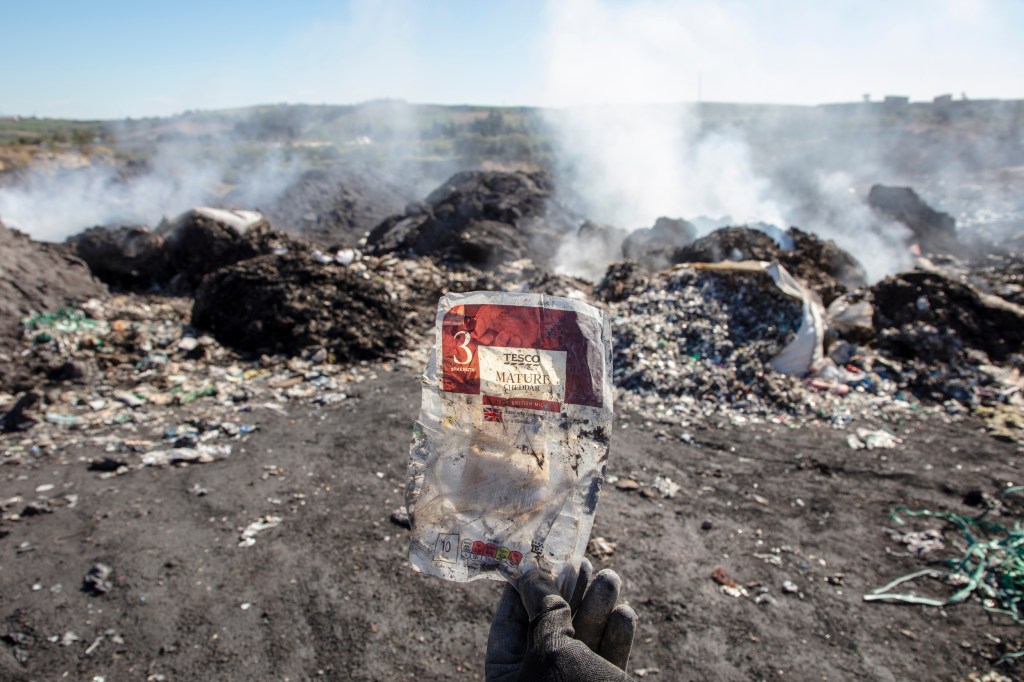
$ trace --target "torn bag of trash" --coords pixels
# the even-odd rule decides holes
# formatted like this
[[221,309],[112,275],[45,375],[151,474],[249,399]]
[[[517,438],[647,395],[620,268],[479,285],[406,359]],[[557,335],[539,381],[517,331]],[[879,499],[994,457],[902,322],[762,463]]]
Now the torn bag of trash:
[[492,292],[442,296],[438,308],[435,343],[423,380],[421,412],[414,429],[406,496],[412,527],[410,562],[417,571],[459,582],[487,578],[517,583],[520,576],[538,568],[553,577],[564,591],[571,590],[590,535],[606,462],[613,414],[609,325],[600,310],[578,301],[536,294]]

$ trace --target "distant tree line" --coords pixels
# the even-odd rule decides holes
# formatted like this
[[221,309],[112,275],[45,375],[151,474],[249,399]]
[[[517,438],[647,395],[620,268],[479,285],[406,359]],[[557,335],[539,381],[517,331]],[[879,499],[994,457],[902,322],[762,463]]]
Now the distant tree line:
[[461,123],[451,120],[433,123],[426,137],[439,138],[451,140],[453,154],[468,161],[495,160],[529,162],[548,157],[551,152],[551,145],[539,120],[530,114],[507,116],[496,110],[490,110],[486,115]]

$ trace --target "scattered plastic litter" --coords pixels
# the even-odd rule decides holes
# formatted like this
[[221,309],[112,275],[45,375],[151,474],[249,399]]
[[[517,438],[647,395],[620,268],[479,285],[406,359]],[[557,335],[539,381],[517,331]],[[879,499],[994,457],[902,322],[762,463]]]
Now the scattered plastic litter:
[[[891,601],[941,607],[963,602],[973,597],[979,600],[986,611],[1009,616],[1016,622],[1024,622],[1024,525],[1018,520],[1009,527],[989,521],[981,516],[973,518],[949,512],[913,510],[898,506],[892,517],[901,526],[904,522],[901,516],[941,519],[960,532],[967,546],[962,555],[949,557],[944,563],[946,568],[926,568],[901,577],[864,595],[864,601]],[[912,592],[895,592],[896,588],[913,584],[920,585],[920,579],[930,578],[935,589],[955,592],[944,597],[921,596]],[[1024,485],[1004,489],[1004,494],[1021,491]],[[942,549],[936,546],[926,551]]]
[[617,548],[617,543],[600,536],[598,537],[592,537],[588,543],[587,552],[590,555],[600,559],[609,557],[615,553]]
[[716,567],[711,574],[711,579],[719,585],[720,589],[723,593],[736,598],[745,597],[748,595],[746,588],[740,585],[728,575],[724,568],[720,567]]
[[652,485],[663,498],[674,498],[681,489],[680,485],[676,483],[670,478],[666,476],[656,476]]
[[97,320],[89,318],[84,311],[76,308],[67,308],[52,312],[39,314],[23,319],[22,324],[28,333],[35,332],[35,339],[43,342],[51,340],[53,336],[68,334],[97,328],[101,323]]
[[909,552],[917,556],[922,556],[929,553],[945,549],[945,539],[940,529],[928,529],[921,531],[908,531],[904,532],[894,531],[889,531],[892,539],[907,546]]
[[201,444],[196,447],[185,447],[151,451],[142,456],[141,462],[142,466],[165,466],[180,463],[208,463],[230,456],[232,448],[230,444],[220,445],[205,445]]
[[848,444],[851,448],[856,450],[861,449],[873,450],[874,449],[893,449],[903,441],[901,439],[882,429],[877,430],[873,430],[862,428],[858,428],[855,434],[850,434],[847,439]]
[[83,579],[83,588],[86,592],[96,595],[105,594],[111,590],[113,586],[111,580],[113,572],[111,567],[103,563],[95,563],[89,570]]
[[255,542],[256,535],[263,531],[280,525],[283,520],[281,516],[266,515],[249,524],[246,528],[242,530],[240,537],[239,547],[245,547],[252,546]]
[[54,642],[59,642],[61,646],[69,646],[82,639],[73,631],[68,630],[61,636],[55,635],[47,639]]

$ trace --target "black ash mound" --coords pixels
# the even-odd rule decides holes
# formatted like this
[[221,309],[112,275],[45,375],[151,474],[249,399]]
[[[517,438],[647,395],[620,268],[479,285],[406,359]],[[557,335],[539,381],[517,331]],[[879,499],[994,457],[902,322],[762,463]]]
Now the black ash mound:
[[9,390],[20,390],[27,387],[29,380],[20,366],[12,362],[21,350],[22,320],[32,315],[61,309],[78,302],[107,294],[107,288],[92,276],[86,264],[63,245],[38,242],[17,230],[7,228],[0,221],[0,385]]
[[428,255],[456,265],[490,268],[503,263],[529,257],[543,263],[553,255],[562,236],[576,227],[571,217],[552,202],[553,186],[549,176],[542,172],[525,172],[472,171],[457,174],[428,196],[423,203],[409,205],[404,215],[392,216],[375,228],[367,240],[373,252],[409,255]]
[[221,342],[239,349],[260,353],[298,354],[311,347],[323,347],[341,363],[390,356],[405,345],[407,309],[391,295],[382,283],[366,278],[356,269],[336,264],[323,264],[308,253],[297,252],[253,258],[219,270],[208,276],[196,292],[191,322],[198,327],[211,331]]

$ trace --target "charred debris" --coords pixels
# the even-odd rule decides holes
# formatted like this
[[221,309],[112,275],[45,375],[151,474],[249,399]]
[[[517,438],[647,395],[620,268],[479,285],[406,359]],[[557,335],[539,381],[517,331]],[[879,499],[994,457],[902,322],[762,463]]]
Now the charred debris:
[[[40,243],[0,224],[2,338],[0,344],[0,405],[7,458],[31,456],[31,448],[56,446],[71,434],[111,440],[111,461],[97,464],[112,472],[179,461],[206,461],[229,455],[232,440],[245,437],[248,410],[280,409],[290,401],[326,406],[345,399],[366,376],[398,364],[421,369],[439,295],[481,289],[527,290],[585,299],[608,309],[614,333],[614,371],[618,404],[651,419],[687,424],[714,420],[813,423],[842,428],[864,417],[885,419],[908,410],[933,410],[954,419],[972,412],[985,418],[994,437],[1023,441],[1024,265],[1014,249],[979,249],[960,244],[953,218],[928,206],[910,188],[873,187],[866,200],[880,215],[906,226],[917,267],[869,286],[857,256],[796,227],[731,226],[699,236],[693,223],[664,217],[651,226],[628,232],[584,220],[559,203],[547,173],[479,171],[457,174],[426,197],[381,220],[360,239],[350,236],[374,211],[352,211],[350,195],[327,188],[329,178],[313,174],[310,188],[295,190],[269,212],[198,208],[158,225],[94,226],[60,244]],[[618,258],[596,284],[558,273],[557,252],[565,241],[617,248]],[[144,423],[164,437],[133,437]],[[16,434],[33,430],[30,447]]]

